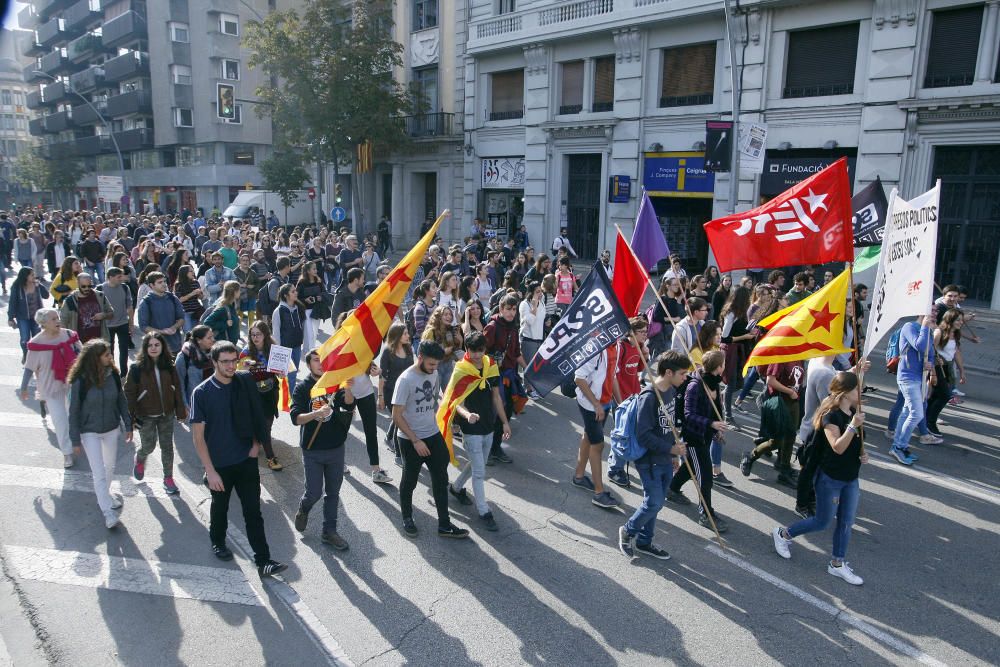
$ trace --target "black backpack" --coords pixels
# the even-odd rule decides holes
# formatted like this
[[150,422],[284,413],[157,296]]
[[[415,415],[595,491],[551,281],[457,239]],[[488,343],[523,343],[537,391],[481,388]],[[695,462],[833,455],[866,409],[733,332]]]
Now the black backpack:
[[270,318],[277,304],[270,299],[269,288],[270,281],[278,280],[280,285],[280,279],[275,277],[265,283],[258,291],[256,305],[256,314],[258,318],[266,320]]

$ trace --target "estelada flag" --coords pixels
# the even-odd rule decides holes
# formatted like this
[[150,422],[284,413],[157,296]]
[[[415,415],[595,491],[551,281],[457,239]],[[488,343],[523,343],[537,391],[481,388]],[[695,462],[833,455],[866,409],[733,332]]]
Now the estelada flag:
[[612,287],[627,317],[634,317],[639,311],[643,296],[649,283],[645,269],[641,264],[619,230],[617,235],[614,266],[614,273],[612,279]]
[[760,339],[752,351],[744,369],[744,375],[750,367],[847,353],[852,350],[844,347],[847,296],[850,277],[849,270],[845,270],[825,287],[800,302],[779,311],[760,321],[758,326],[771,329]]
[[283,412],[290,412],[291,402],[291,396],[289,384],[287,376],[281,376],[279,379],[279,390],[277,402],[278,409]]
[[457,362],[436,414],[437,424],[447,446],[451,463],[458,468],[458,461],[454,454],[452,425],[458,407],[474,390],[487,388],[489,378],[500,378],[499,368],[489,355],[483,355],[483,369],[477,369],[466,354],[461,361]]
[[853,261],[852,205],[846,158],[842,158],[826,168],[792,187],[765,204],[752,210],[719,218],[703,224],[721,273],[747,268],[766,268]]
[[353,313],[346,318],[342,326],[318,348],[324,372],[311,391],[313,397],[335,392],[341,383],[348,379],[368,370],[410,286],[417,269],[423,260],[440,224],[451,213],[446,209],[436,220],[434,224],[400,262]]

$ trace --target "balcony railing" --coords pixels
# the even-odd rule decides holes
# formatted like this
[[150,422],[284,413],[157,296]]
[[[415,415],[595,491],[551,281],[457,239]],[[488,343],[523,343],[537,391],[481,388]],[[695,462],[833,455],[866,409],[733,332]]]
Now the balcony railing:
[[436,112],[403,117],[406,134],[411,137],[417,138],[424,137],[449,136],[452,134],[454,113]]
[[32,110],[37,110],[43,106],[43,101],[40,91],[29,91],[26,96],[26,106]]
[[36,32],[38,41],[42,46],[49,47],[65,37],[65,21],[61,18],[54,18],[39,26]]
[[495,121],[514,120],[523,118],[524,113],[523,108],[519,110],[505,111],[489,111],[487,117],[489,121]]
[[147,54],[136,51],[131,51],[124,54],[108,60],[104,64],[105,80],[109,82],[115,82],[143,73],[147,73],[149,69]]
[[40,136],[46,133],[45,122],[45,118],[30,119],[28,124],[29,132],[32,136]]
[[574,105],[561,105],[559,108],[559,115],[572,115],[581,113],[583,108],[582,104],[576,104]]
[[666,96],[659,99],[659,108],[704,105],[713,103],[713,93],[704,93],[702,94],[695,94],[679,96]]
[[65,98],[67,93],[65,85],[61,82],[53,82],[43,88],[41,96],[42,106],[51,106],[56,104]]
[[141,128],[120,132],[115,134],[119,147],[120,151],[131,151],[153,147],[153,129]]
[[613,111],[614,105],[613,101],[608,102],[594,102],[592,105],[592,111],[596,113],[601,112],[608,112]]
[[33,5],[28,4],[18,12],[18,23],[20,28],[25,30],[35,28],[39,21],[39,17]]
[[47,51],[46,47],[42,45],[39,41],[36,31],[29,32],[23,37],[22,54],[29,57],[38,57],[44,55]]
[[[75,123],[78,127],[82,126],[102,123],[101,117],[88,105],[81,104],[72,108],[73,117]],[[92,104],[102,115],[107,111],[107,104],[103,101],[98,101]]]
[[146,22],[144,17],[140,16],[137,12],[130,10],[105,23],[102,30],[102,41],[105,47],[114,48],[125,44],[131,40],[146,36]]
[[36,15],[43,19],[47,18],[49,11],[52,10],[56,0],[33,0],[32,4]]
[[539,17],[539,25],[543,26],[580,19],[586,19],[614,12],[614,0],[581,0],[541,10]]
[[83,35],[69,42],[68,49],[68,55],[71,61],[76,62],[81,62],[87,60],[103,49],[102,37],[99,32],[91,32]]
[[41,57],[38,62],[41,70],[51,75],[58,75],[65,72],[70,64],[68,57],[66,48],[57,48],[46,55]]
[[94,90],[104,82],[104,69],[100,66],[93,66],[85,70],[77,73],[70,76],[70,84],[72,88],[78,92],[89,92]]
[[57,133],[69,129],[74,126],[73,119],[71,111],[61,111],[44,117],[45,127],[46,131],[53,133]]
[[47,80],[48,78],[36,73],[40,71],[41,67],[40,59],[37,59],[23,69],[23,78],[26,83],[33,83]]
[[65,11],[63,16],[66,22],[66,30],[74,32],[85,30],[95,24],[100,22],[103,17],[100,0],[79,0]]
[[136,90],[110,97],[107,102],[107,117],[119,117],[132,114],[152,112],[152,104],[150,91],[146,90]]

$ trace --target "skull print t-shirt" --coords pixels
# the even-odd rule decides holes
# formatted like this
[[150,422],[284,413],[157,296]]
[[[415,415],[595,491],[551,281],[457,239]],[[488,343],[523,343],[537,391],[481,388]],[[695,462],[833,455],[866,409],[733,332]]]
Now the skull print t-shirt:
[[[439,433],[436,418],[439,390],[438,373],[426,374],[420,371],[418,366],[411,366],[404,371],[397,380],[391,404],[404,406],[404,417],[410,428],[417,437],[423,439]],[[401,430],[398,436],[405,437]]]

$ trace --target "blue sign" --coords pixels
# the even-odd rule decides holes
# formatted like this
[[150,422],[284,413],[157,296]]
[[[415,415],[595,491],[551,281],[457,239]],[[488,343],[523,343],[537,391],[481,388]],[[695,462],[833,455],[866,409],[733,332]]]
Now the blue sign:
[[609,203],[627,203],[630,197],[631,191],[631,180],[629,175],[614,175],[609,178],[608,199]]
[[342,207],[337,206],[333,208],[330,215],[331,219],[335,222],[343,222],[346,218],[346,210]]
[[644,157],[643,178],[643,185],[649,196],[701,198],[710,198],[714,196],[715,174],[704,170],[704,153],[691,151],[678,152],[646,153]]

